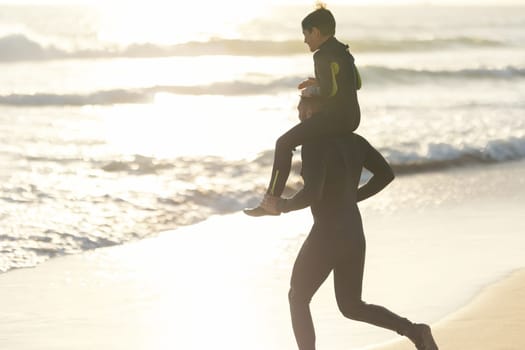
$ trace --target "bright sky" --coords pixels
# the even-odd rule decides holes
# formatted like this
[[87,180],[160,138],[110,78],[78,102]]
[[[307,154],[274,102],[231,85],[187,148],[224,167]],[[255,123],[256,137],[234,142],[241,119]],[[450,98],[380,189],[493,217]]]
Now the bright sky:
[[[98,37],[101,41],[118,43],[125,45],[137,42],[152,42],[170,44],[195,40],[206,40],[213,36],[228,38],[234,38],[238,34],[235,24],[241,20],[247,22],[255,18],[276,5],[291,4],[313,9],[317,0],[193,0],[189,1],[181,0],[170,1],[162,0],[6,0],[0,0],[0,4],[22,4],[43,5],[60,4],[77,5],[81,4],[95,6],[100,9],[101,21],[98,30]],[[340,5],[358,5],[385,4],[392,5],[415,4],[465,5],[473,4],[478,5],[496,4],[500,5],[514,3],[525,0],[324,0],[328,7]]]
[[[133,42],[148,42],[169,43],[208,39],[212,35],[223,37],[235,37],[236,31],[234,23],[238,23],[239,19],[246,21],[253,19],[276,5],[298,5],[313,9],[317,0],[193,0],[189,1],[181,0],[169,1],[161,0],[5,0],[0,0],[0,4],[55,5],[84,5],[95,6],[100,9],[102,20],[98,35],[100,40],[125,44]],[[328,7],[340,5],[358,5],[362,6],[378,4],[399,5],[411,4],[452,5],[488,5],[519,4],[525,0],[324,0]],[[233,24],[229,26],[224,24]]]
[[[355,5],[386,4],[394,5],[401,4],[426,4],[449,5],[524,5],[524,0],[326,0],[327,6],[339,4]],[[101,6],[121,4],[127,6],[134,4],[142,4],[150,6],[161,5],[159,6],[166,7],[166,0],[145,0],[132,2],[124,0],[0,0],[0,4],[32,4],[36,5],[61,4],[87,4],[92,5],[96,4]],[[231,5],[256,6],[277,4],[302,4],[310,6],[316,1],[300,0],[270,0],[260,1],[238,0],[224,0],[220,1],[214,0],[194,0],[190,2],[171,2],[172,7],[186,6],[189,4],[203,6],[208,6],[212,5],[215,7],[219,6],[223,8]]]

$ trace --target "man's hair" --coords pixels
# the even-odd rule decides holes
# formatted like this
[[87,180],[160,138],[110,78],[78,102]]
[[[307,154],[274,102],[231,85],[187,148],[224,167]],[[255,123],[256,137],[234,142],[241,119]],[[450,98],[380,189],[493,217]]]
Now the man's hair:
[[299,104],[299,108],[305,111],[309,110],[313,113],[319,112],[323,104],[323,102],[322,98],[317,96],[309,97],[301,96],[300,99]]
[[332,13],[328,10],[324,4],[318,2],[317,9],[312,12],[305,17],[302,21],[302,29],[305,30],[311,31],[313,27],[317,27],[322,35],[327,35],[331,36],[335,35],[335,28],[336,26],[335,19]]

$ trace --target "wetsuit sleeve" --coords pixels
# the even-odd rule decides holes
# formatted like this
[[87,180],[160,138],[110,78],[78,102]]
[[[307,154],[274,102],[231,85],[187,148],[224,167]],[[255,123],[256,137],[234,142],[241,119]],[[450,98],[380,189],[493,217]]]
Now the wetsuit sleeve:
[[287,212],[302,209],[308,207],[315,201],[321,198],[323,192],[326,170],[326,160],[324,156],[324,148],[317,144],[308,144],[302,146],[301,155],[302,153],[302,174],[304,181],[304,185],[302,189],[297,192],[294,196],[288,199],[282,199],[279,204],[280,211]]
[[386,187],[394,178],[393,170],[383,156],[363,138],[359,139],[362,144],[362,150],[364,157],[363,162],[363,166],[372,173],[372,176],[367,183],[359,188],[357,192],[357,201],[361,201],[370,197],[376,194]]
[[316,77],[319,87],[319,94],[321,97],[328,98],[332,97],[336,95],[338,91],[337,79],[336,78],[339,72],[339,66],[336,61],[331,59],[329,55],[317,52],[314,56],[314,62]]

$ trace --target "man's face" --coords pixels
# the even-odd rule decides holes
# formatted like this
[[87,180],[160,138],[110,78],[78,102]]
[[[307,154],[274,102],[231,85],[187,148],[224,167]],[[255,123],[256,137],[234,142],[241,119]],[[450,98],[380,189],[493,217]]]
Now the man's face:
[[319,47],[321,43],[321,35],[319,29],[315,27],[314,26],[310,32],[308,29],[303,29],[304,41],[309,47],[310,51],[312,52],[316,51]]
[[319,110],[319,103],[314,101],[309,100],[304,98],[301,98],[298,104],[297,108],[298,112],[298,116],[301,122],[302,122],[310,118],[313,114]]
[[302,122],[308,118],[308,109],[306,104],[303,99],[300,99],[299,103],[297,107],[299,120]]

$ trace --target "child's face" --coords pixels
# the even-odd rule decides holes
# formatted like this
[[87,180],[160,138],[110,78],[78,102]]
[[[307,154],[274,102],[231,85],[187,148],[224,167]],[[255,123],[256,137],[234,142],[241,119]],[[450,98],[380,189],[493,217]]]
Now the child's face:
[[310,32],[308,29],[303,29],[304,41],[309,47],[310,51],[313,52],[317,50],[321,44],[322,42],[322,37],[320,32],[318,28],[314,27],[313,27]]

